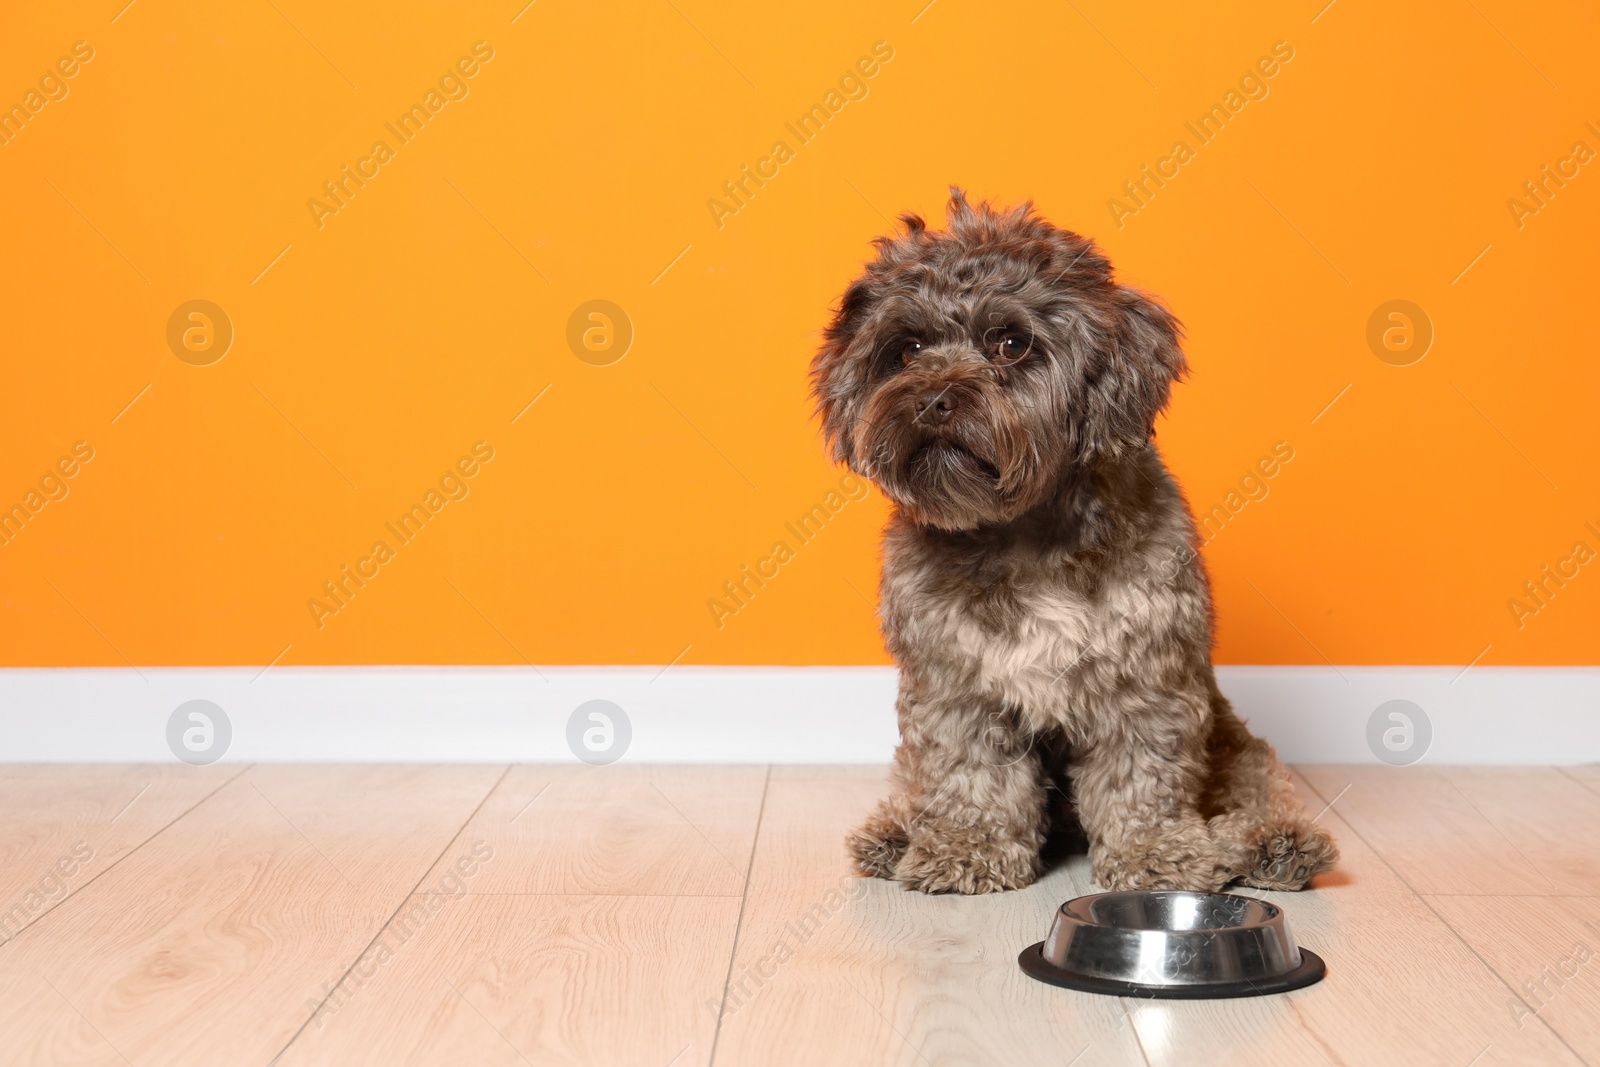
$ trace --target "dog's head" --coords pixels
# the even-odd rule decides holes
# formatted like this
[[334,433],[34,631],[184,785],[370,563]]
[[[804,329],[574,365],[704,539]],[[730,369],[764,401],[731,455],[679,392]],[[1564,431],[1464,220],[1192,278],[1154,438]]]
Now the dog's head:
[[1185,371],[1177,321],[1155,301],[1114,281],[1110,264],[1089,239],[1051,225],[1026,206],[1005,212],[969,205],[960,190],[952,189],[946,231],[929,231],[917,215],[902,216],[903,234],[876,239],[877,257],[845,292],[810,370],[821,421],[836,459],[873,481],[918,522],[954,531],[1010,521],[1048,497],[1073,466],[1148,438],[1173,381]]

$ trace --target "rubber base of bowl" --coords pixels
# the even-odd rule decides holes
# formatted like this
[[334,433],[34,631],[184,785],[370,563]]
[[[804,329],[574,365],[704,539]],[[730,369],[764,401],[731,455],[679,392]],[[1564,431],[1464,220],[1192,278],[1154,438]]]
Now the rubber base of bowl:
[[1022,970],[1036,980],[1078,991],[1106,995],[1177,999],[1225,999],[1282,993],[1314,984],[1325,976],[1326,968],[1322,958],[1304,947],[1300,949],[1302,960],[1300,966],[1289,972],[1269,979],[1252,981],[1175,985],[1149,985],[1083,975],[1063,970],[1043,958],[1041,941],[1023,950],[1017,959]]

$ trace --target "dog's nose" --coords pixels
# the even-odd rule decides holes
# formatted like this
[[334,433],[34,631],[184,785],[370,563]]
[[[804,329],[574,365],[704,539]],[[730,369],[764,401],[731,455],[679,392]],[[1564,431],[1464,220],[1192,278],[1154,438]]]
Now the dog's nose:
[[948,386],[937,391],[931,390],[920,395],[916,403],[917,419],[932,425],[938,425],[948,420],[955,408],[955,403]]

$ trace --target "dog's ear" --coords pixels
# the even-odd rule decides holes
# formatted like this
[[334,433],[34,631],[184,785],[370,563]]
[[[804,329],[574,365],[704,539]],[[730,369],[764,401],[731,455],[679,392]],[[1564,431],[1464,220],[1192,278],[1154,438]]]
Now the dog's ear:
[[1188,368],[1180,346],[1181,324],[1166,308],[1150,297],[1131,288],[1113,284],[1111,293],[1112,325],[1100,358],[1091,369],[1087,385],[1089,413],[1085,446],[1090,452],[1113,451],[1129,440],[1145,441],[1153,432],[1155,419],[1166,406],[1171,385],[1185,374]]
[[868,323],[883,284],[883,271],[916,259],[920,249],[933,239],[922,216],[908,212],[899,216],[904,231],[872,238],[877,257],[846,289],[823,335],[823,341],[810,366],[812,396],[829,449],[836,462],[850,464],[854,442],[853,431],[870,369],[853,354],[860,332]]
[[852,426],[854,419],[853,409],[863,384],[863,369],[850,359],[849,353],[871,303],[871,285],[864,275],[848,285],[823,335],[823,341],[810,366],[811,386],[817,414],[831,453],[836,462],[848,464],[853,446]]

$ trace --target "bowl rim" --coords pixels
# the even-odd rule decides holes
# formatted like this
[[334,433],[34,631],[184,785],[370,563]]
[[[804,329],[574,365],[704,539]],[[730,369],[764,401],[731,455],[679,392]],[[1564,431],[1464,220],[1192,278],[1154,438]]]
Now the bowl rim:
[[[1060,914],[1082,925],[1104,929],[1160,931],[1173,934],[1196,933],[1217,934],[1255,929],[1276,924],[1281,920],[1287,926],[1287,914],[1280,906],[1266,899],[1245,894],[1175,890],[1114,890],[1077,896],[1064,901],[1058,910]],[[1102,902],[1121,898],[1148,899],[1157,897],[1179,897],[1247,902],[1246,909],[1260,908],[1262,913],[1259,918],[1236,925],[1212,927],[1136,927],[1097,919],[1093,914],[1094,907]]]

